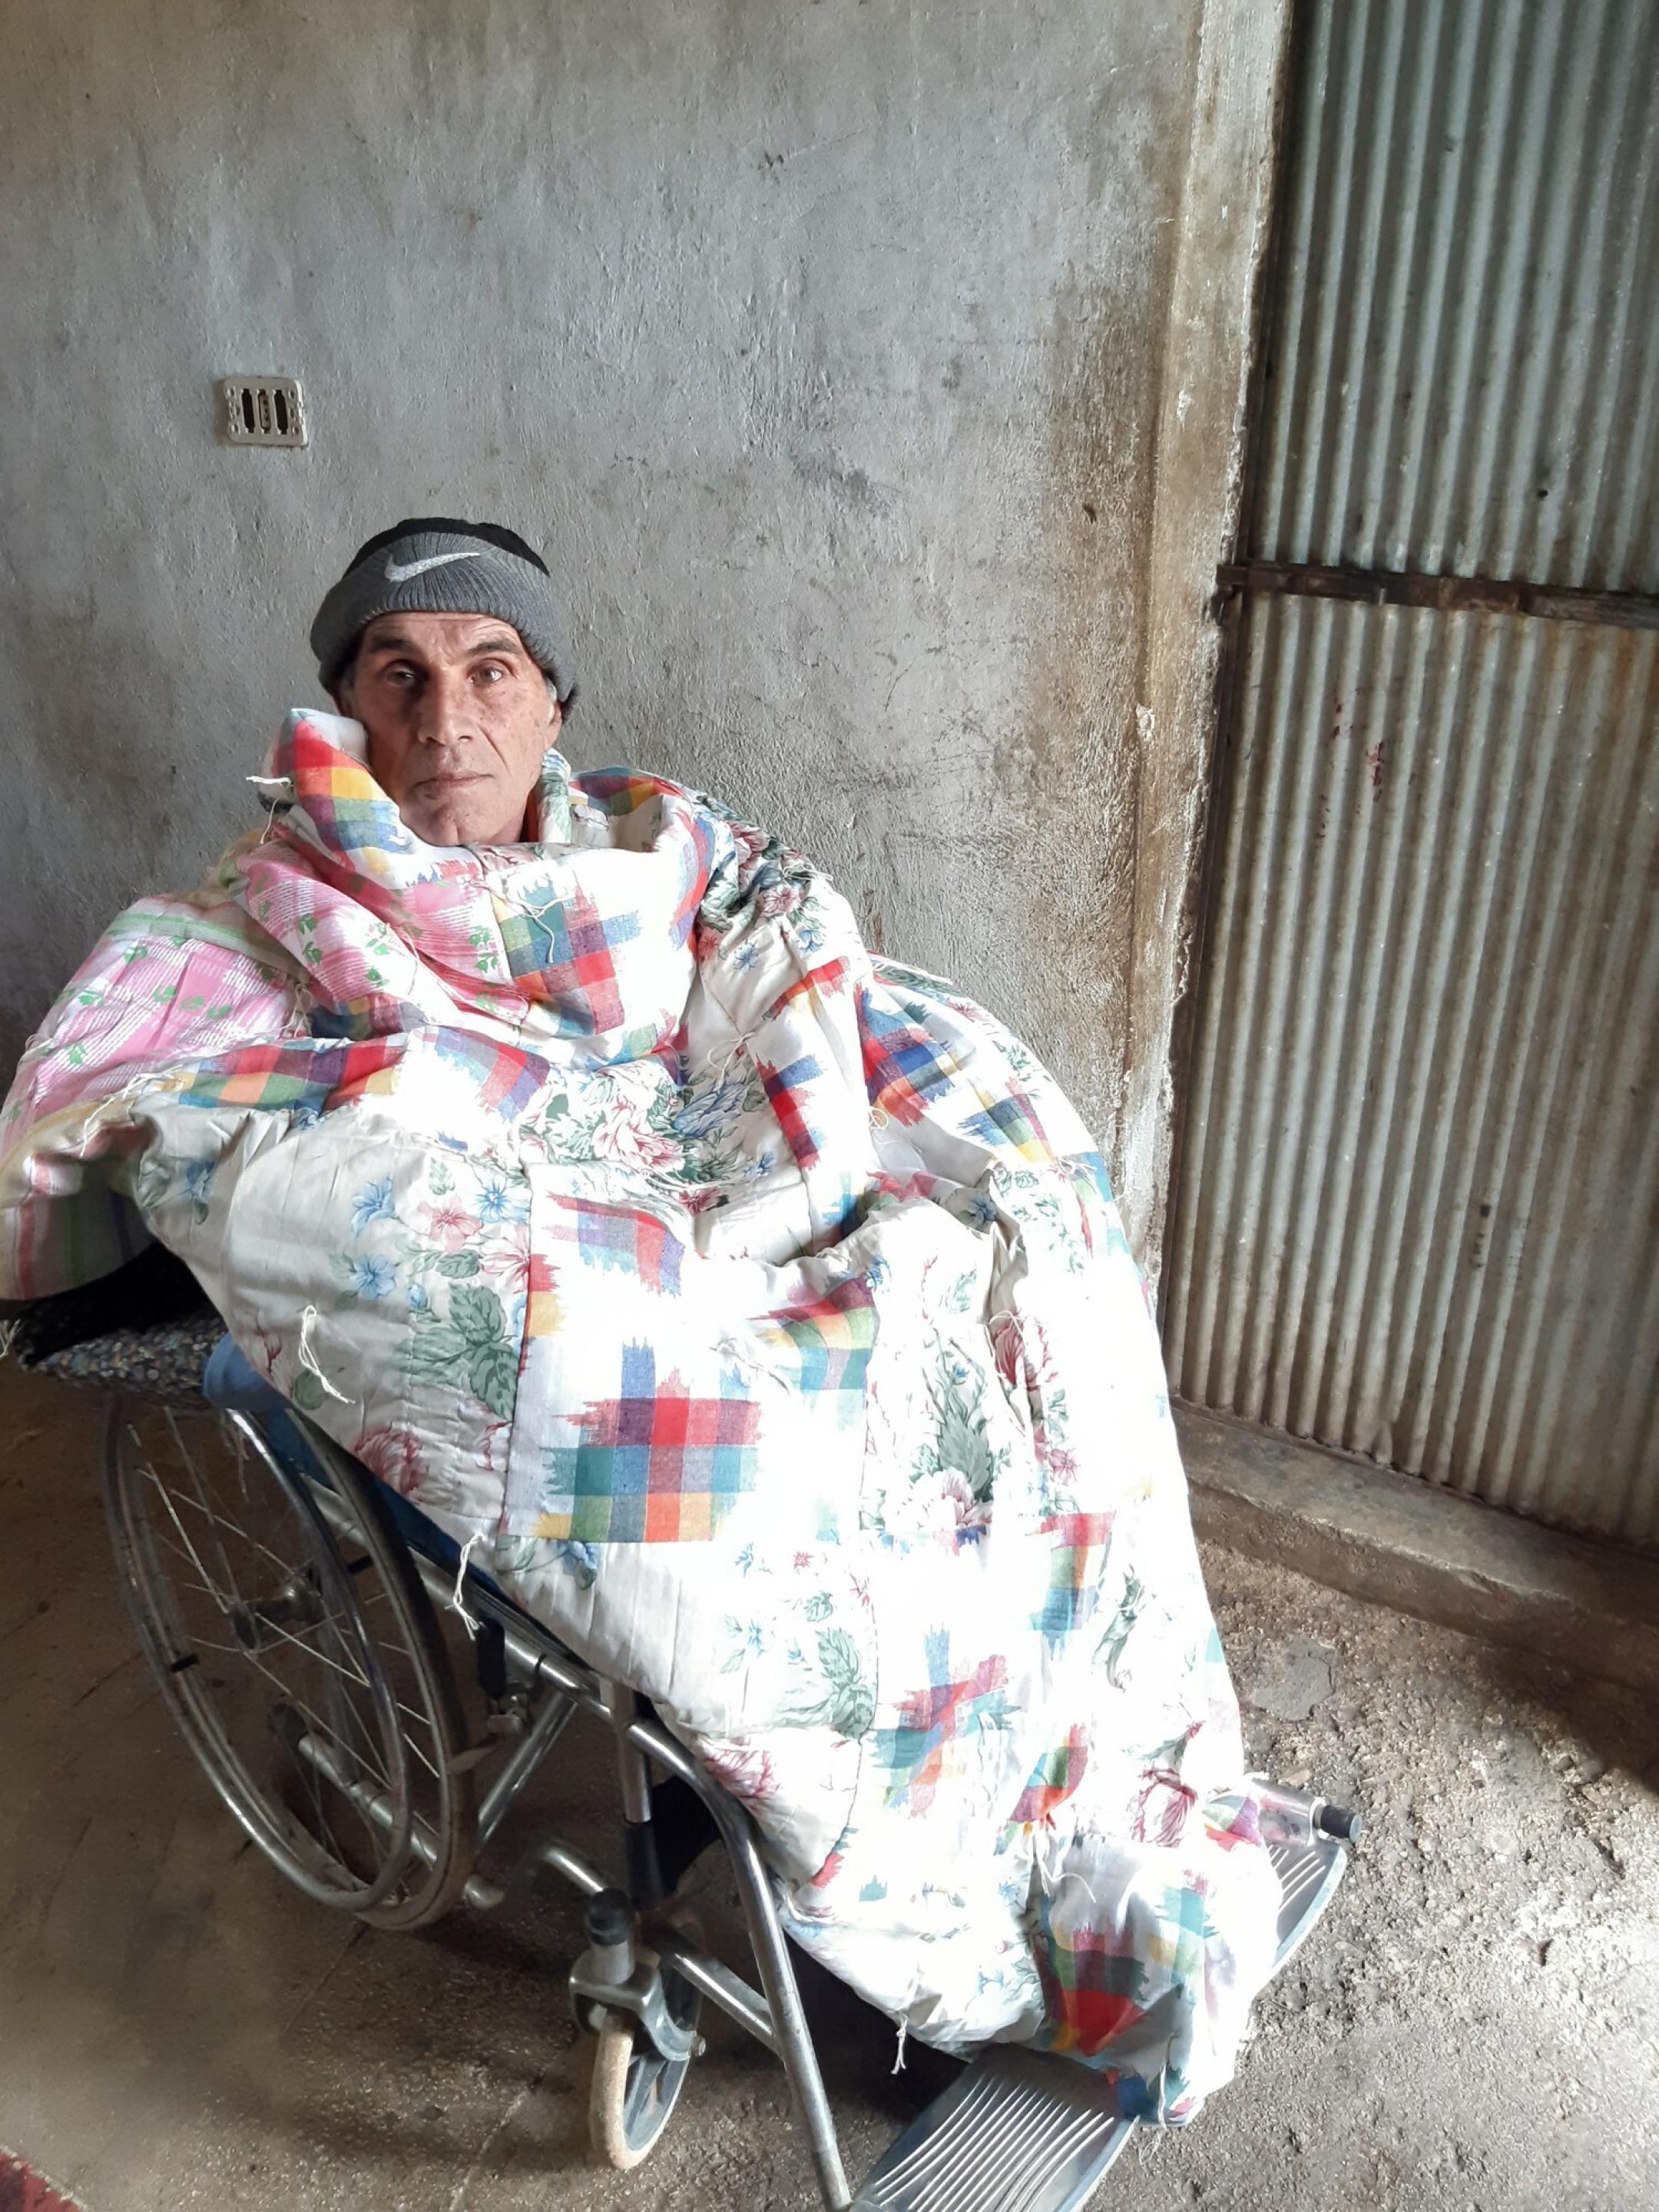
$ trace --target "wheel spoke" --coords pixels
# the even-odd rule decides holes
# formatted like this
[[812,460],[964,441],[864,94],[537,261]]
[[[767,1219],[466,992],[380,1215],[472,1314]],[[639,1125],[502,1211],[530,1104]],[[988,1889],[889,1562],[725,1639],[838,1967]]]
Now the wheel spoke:
[[[221,1514],[216,1513],[201,1494],[198,1480],[197,1508],[216,1528],[222,1528],[247,1544],[252,1549],[264,1554],[286,1579],[292,1580],[293,1571],[289,1564],[268,1546]],[[391,1608],[391,1595],[384,1586],[377,1586],[365,1595],[354,1589],[353,1595],[360,1611],[366,1613],[374,1607]],[[395,1699],[398,1711],[428,1731],[431,1724],[428,1717],[399,1699]],[[299,1643],[303,1641],[278,1623],[262,1620],[262,1626],[282,1636],[289,1642]],[[238,1466],[246,1488],[246,1449],[238,1436]],[[234,1589],[236,1581],[221,1541],[219,1547],[225,1566],[226,1580]],[[368,1674],[341,1666],[339,1671],[351,1674],[353,1679],[364,1687],[369,1687]],[[428,1770],[434,1777],[440,1772],[435,1763],[410,1744]],[[308,1646],[324,1665],[338,1666],[339,1662],[330,1660],[325,1652]],[[217,1593],[210,1584],[204,1583],[194,1585],[220,1603]],[[338,1618],[331,1614],[319,1626],[333,1625]],[[191,1562],[200,1569],[200,1560],[191,1553]],[[187,1451],[180,1442],[180,1455],[188,1460]],[[152,1480],[167,1493],[152,1470]],[[366,1566],[373,1564],[366,1558],[360,1564]],[[181,1557],[177,1546],[168,1547]],[[188,1505],[191,1501],[186,1498],[182,1502]]]
[[[337,1732],[300,1691],[241,1646],[205,1644],[202,1646],[244,1661],[279,1693],[279,1701],[303,1717],[321,1740],[333,1744],[347,1770],[366,1764],[340,1742]],[[326,1846],[334,1825],[330,1820],[325,1796],[326,1778],[314,1761],[301,1756],[297,1760],[315,1815],[314,1826],[308,1824],[309,1832]],[[383,1839],[378,1823],[346,1793],[335,1789],[331,1797],[349,1807],[356,1821],[378,1849]],[[389,1777],[371,1761],[364,1786],[375,1785],[390,1800],[396,1802],[397,1789]],[[349,1869],[348,1862],[337,1851],[334,1856]],[[264,1725],[270,1729],[268,1708]]]
[[[201,1564],[197,1556],[173,1542],[158,1528],[151,1531],[155,1541],[187,1565],[197,1567]],[[222,1595],[215,1586],[204,1582],[186,1582],[180,1586],[198,1590],[212,1600],[217,1608],[227,1612],[234,1608],[224,1605]]]
[[[288,1572],[287,1564],[265,1543],[223,1515],[216,1512],[204,1503],[196,1505],[195,1509],[205,1513],[210,1521],[227,1530],[249,1546],[252,1550],[261,1553],[284,1573]],[[193,1503],[187,1498],[183,1502],[188,1505]],[[150,1469],[152,1480],[159,1480]]]
[[170,1704],[197,1758],[275,1863],[312,1896],[392,1925],[419,1925],[453,1899],[466,1868],[476,1785],[453,1765],[464,1736],[446,1642],[398,1533],[382,1522],[368,1475],[317,1447],[327,1471],[311,1475],[276,1455],[258,1423],[238,1415],[201,1417],[165,1407],[123,1413],[111,1432],[110,1502],[125,1582]]
[[282,1701],[303,1712],[322,1735],[332,1740],[354,1765],[368,1767],[374,1780],[389,1794],[396,1794],[392,1778],[376,1760],[374,1742],[362,1729],[361,1716],[356,1716],[367,1747],[368,1758],[342,1741],[339,1729],[331,1725],[304,1692],[280,1673],[259,1654],[240,1644],[224,1644],[198,1639],[195,1648],[242,1660],[279,1692]]
[[[244,1652],[241,1656],[282,1692],[284,1701],[292,1704],[311,1721],[320,1734],[344,1751],[349,1747],[339,1744],[337,1734],[307,1700],[264,1664],[258,1654]],[[388,1796],[395,1797],[397,1791],[391,1778],[380,1767],[371,1767],[372,1777]],[[357,1753],[349,1753],[353,1763],[360,1765],[365,1763]]]
[[[264,1630],[309,1653],[323,1665],[347,1676],[364,1689],[372,1687],[368,1674],[360,1668],[355,1668],[329,1657],[327,1653],[278,1622],[265,1618],[256,1603],[249,1605]],[[394,1696],[394,1702],[399,1712],[429,1732],[431,1726],[430,1717]],[[266,1546],[251,1538],[245,1540],[263,1553],[288,1580],[293,1579],[293,1572],[289,1565]],[[390,1607],[390,1594],[382,1588],[357,1601],[360,1610],[366,1611],[374,1606]],[[204,1572],[199,1558],[192,1550],[186,1552],[163,1536],[161,1540],[173,1554]],[[185,1584],[210,1598],[222,1611],[228,1611],[216,1588],[206,1581]],[[330,1614],[313,1626],[319,1629],[339,1626],[340,1615]],[[434,1776],[440,1771],[434,1763],[412,1744],[411,1747]],[[224,1523],[234,1534],[244,1534],[234,1523]],[[227,1579],[234,1585],[234,1579],[226,1561]],[[230,1651],[240,1647],[220,1646],[215,1648]],[[167,1493],[157,1480],[157,1486],[165,1499]]]
[[[302,1707],[319,1727],[327,1729],[327,1725],[307,1702],[253,1650],[243,1644],[215,1644],[200,1638],[185,1625],[185,1633],[192,1645],[243,1658],[282,1692],[284,1696]],[[373,1687],[366,1674],[348,1669],[326,1654],[287,1631],[279,1624],[262,1620],[261,1626],[274,1632],[287,1646],[366,1691]],[[362,1714],[349,1699],[344,1706],[374,1765],[376,1746]],[[209,1581],[194,1585],[212,1599],[223,1617],[232,1611]],[[174,1513],[171,1516],[185,1539],[188,1557],[201,1575],[206,1573]],[[389,1791],[392,1786],[382,1766],[374,1766],[379,1781]],[[155,1486],[165,1504],[169,1501],[166,1488],[156,1480]],[[359,1764],[363,1763],[362,1754],[354,1751],[352,1756]],[[178,1547],[168,1544],[167,1548],[181,1558]]]
[[225,1549],[222,1525],[209,1507],[202,1489],[200,1475],[194,1457],[185,1443],[172,1407],[165,1410],[166,1422],[179,1458],[187,1470],[204,1516],[212,1526],[228,1586],[234,1589],[236,1584]]
[[[373,1686],[368,1674],[361,1668],[354,1668],[330,1657],[326,1652],[281,1623],[261,1618],[261,1626],[362,1688],[372,1691]],[[323,1621],[313,1625],[319,1629],[325,1628],[332,1623],[332,1616],[325,1616]]]
[[185,1550],[202,1579],[202,1583],[212,1595],[222,1612],[228,1612],[230,1607],[216,1590],[174,1508],[170,1493],[151,1467],[145,1465],[143,1470],[148,1476],[177,1529]]

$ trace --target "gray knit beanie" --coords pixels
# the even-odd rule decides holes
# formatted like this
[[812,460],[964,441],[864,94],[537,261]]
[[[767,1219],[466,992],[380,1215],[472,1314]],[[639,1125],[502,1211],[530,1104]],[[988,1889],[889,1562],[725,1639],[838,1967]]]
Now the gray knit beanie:
[[576,690],[566,629],[544,562],[523,539],[502,526],[429,516],[406,520],[366,542],[322,602],[309,634],[323,686],[332,695],[350,665],[362,629],[377,617],[392,612],[470,613],[495,616],[511,625],[550,681],[562,706],[568,707]]

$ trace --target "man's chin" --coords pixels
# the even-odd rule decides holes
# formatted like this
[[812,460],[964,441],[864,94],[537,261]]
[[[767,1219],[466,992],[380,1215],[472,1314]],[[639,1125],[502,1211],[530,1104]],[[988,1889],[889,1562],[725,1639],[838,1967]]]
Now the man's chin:
[[519,841],[522,823],[505,831],[501,829],[499,805],[483,806],[462,803],[445,805],[409,805],[399,810],[406,827],[424,843],[436,847],[509,843]]

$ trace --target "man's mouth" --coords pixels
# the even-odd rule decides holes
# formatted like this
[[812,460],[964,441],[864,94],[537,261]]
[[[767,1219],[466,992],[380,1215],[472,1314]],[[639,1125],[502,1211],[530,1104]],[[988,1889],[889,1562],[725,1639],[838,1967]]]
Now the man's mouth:
[[456,771],[442,773],[422,780],[417,788],[422,791],[440,791],[460,787],[487,780],[477,773]]

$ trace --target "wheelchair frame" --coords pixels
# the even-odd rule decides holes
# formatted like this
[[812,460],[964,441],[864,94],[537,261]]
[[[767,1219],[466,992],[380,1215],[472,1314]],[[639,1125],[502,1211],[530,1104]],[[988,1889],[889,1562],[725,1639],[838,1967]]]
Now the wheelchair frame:
[[[1097,2079],[1073,2063],[999,2046],[988,2087],[981,2060],[899,2136],[854,2201],[779,1912],[751,1815],[710,1778],[632,1691],[592,1669],[460,1557],[444,1534],[290,1407],[267,1393],[281,1440],[256,1400],[209,1406],[273,1472],[300,1483],[336,1541],[363,1540],[348,1502],[367,1485],[402,1508],[380,1532],[399,1544],[431,1599],[462,1610],[494,1654],[489,1696],[501,1733],[463,1749],[471,1828],[465,1878],[441,1886],[429,1918],[459,1900],[487,1911],[507,1893],[474,1864],[579,1711],[603,1721],[614,1740],[628,1862],[626,1883],[617,1883],[560,1834],[543,1832],[517,1863],[543,1865],[572,1885],[586,1903],[589,1945],[569,1972],[571,2001],[579,2027],[604,2038],[610,2023],[671,2081],[647,2142],[612,2163],[631,2165],[655,2145],[701,2042],[674,1990],[712,2002],[781,2062],[807,2143],[819,2197],[829,2212],[857,2212],[865,2206],[1082,2205],[1134,2130],[1101,2100]],[[653,1869],[652,1770],[683,1783],[705,1808],[727,1856],[760,1985],[756,1987],[702,1948],[695,1929],[661,1912],[669,1901]],[[1318,1834],[1310,1843],[1273,1851],[1285,1890],[1278,1964],[1303,1941],[1334,1889],[1347,1862],[1340,1826]],[[300,1748],[366,1817],[431,1868],[438,1854],[407,1806],[342,1771],[325,1742],[307,1736]],[[118,1466],[128,1406],[118,1389],[110,1401],[107,1495],[128,1601],[157,1677],[191,1662],[164,1658],[123,1547]],[[1061,2194],[980,2195],[990,2142],[1024,2176],[1043,2142]],[[228,1806],[280,1867],[281,1861],[189,1730],[192,1747]],[[453,1680],[448,1649],[440,1633],[428,1656]],[[979,2161],[980,2180],[963,2196],[952,2178]],[[498,1747],[501,1763],[477,1795],[477,1771]],[[623,2078],[608,2077],[622,2112]]]
[[[647,1761],[692,1787],[712,1815],[726,1848],[762,1985],[759,1990],[667,1924],[653,1924],[650,1942],[660,1959],[781,2061],[807,2139],[821,2196],[829,2212],[843,2212],[851,2203],[830,2107],[752,1821],[741,1805],[714,1784],[660,1722],[641,1712],[634,1692],[598,1675],[469,1568],[465,1577],[467,1607],[499,1627],[509,1674],[522,1693],[544,1692],[543,1708],[512,1751],[478,1806],[476,1848],[483,1850],[547,1756],[568,1719],[580,1709],[604,1721],[614,1734],[623,1813],[631,1830],[648,1828],[652,1820]],[[572,1996],[634,2013],[659,2046],[664,2032],[660,1968],[635,1963],[626,1982],[583,1972],[586,1953],[571,1969]],[[568,1881],[586,1899],[612,1892],[619,1886],[562,1838],[549,1833],[539,1840],[530,1856]],[[454,1586],[441,1568],[411,1545],[416,1567],[432,1594],[447,1602]],[[487,1911],[500,1904],[504,1892],[475,1874],[461,1892],[465,1903]],[[664,2057],[688,2055],[672,2038]],[[326,1519],[331,1502],[319,1500]],[[309,1440],[328,1444],[313,1429]]]

